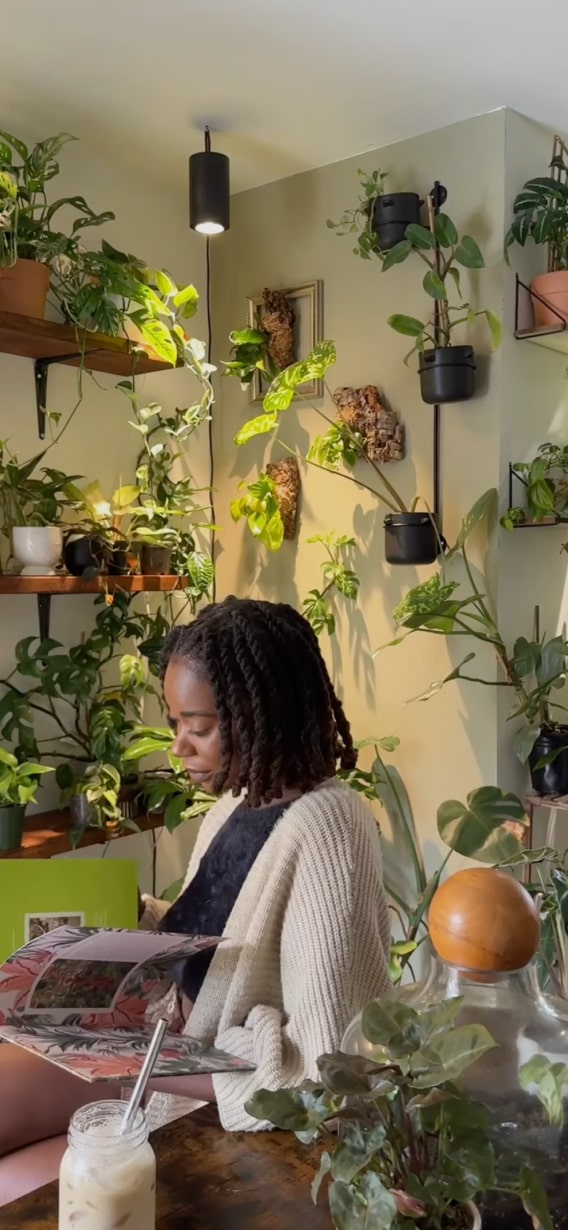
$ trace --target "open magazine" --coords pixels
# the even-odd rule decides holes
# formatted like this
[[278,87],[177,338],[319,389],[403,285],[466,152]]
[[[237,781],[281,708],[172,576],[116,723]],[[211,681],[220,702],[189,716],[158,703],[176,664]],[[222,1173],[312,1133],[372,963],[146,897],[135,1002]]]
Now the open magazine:
[[[137,1078],[155,1027],[148,1018],[149,1009],[172,984],[172,967],[221,942],[215,937],[188,937],[166,933],[63,926],[35,938],[8,958],[0,967],[0,1038],[23,1047],[88,1081],[128,1081]],[[245,1062],[184,1035],[167,1033],[153,1072],[154,1077],[251,1070]]]

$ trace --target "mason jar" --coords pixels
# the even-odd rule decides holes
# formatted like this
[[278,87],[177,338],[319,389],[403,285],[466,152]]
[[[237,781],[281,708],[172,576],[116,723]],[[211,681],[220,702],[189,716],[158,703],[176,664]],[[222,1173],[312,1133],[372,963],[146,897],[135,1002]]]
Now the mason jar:
[[148,1129],[144,1113],[139,1109],[133,1123],[124,1134],[119,1134],[126,1107],[123,1101],[107,1101],[86,1105],[74,1114],[69,1127],[68,1146],[61,1163],[59,1194],[59,1230],[110,1230],[113,1226],[125,1230],[155,1230],[155,1206],[156,1164],[154,1152],[148,1140]]

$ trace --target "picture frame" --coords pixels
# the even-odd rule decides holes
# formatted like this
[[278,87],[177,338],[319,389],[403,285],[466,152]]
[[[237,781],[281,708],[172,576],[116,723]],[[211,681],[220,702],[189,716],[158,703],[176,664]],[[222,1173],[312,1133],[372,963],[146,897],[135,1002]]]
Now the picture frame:
[[[323,280],[316,280],[283,289],[277,288],[292,304],[296,317],[294,328],[296,358],[300,359],[306,357],[315,345],[323,340]],[[259,311],[262,317],[263,297],[261,293],[247,298],[247,317],[249,328],[257,327]],[[264,380],[260,371],[256,371],[251,384],[251,402],[255,403],[262,402],[269,384]],[[303,397],[314,399],[322,398],[324,394],[323,380],[314,380],[300,386],[299,390]]]

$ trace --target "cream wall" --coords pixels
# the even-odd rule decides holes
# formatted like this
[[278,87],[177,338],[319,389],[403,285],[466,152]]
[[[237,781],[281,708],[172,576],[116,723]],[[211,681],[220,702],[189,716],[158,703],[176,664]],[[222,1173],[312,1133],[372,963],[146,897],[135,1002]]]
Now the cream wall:
[[[95,210],[113,209],[118,219],[103,232],[110,241],[146,259],[148,263],[169,269],[180,284],[193,280],[202,291],[205,283],[205,251],[201,240],[188,230],[187,199],[166,194],[150,175],[140,178],[101,158],[96,152],[78,142],[62,153],[63,173],[56,187],[59,193],[82,193]],[[47,464],[93,479],[98,477],[105,491],[111,491],[122,481],[133,481],[133,464],[139,448],[139,438],[128,424],[130,416],[127,398],[115,391],[113,378],[97,374],[95,381],[84,375],[84,399],[61,442],[49,452]],[[0,436],[22,460],[41,450],[37,434],[32,361],[0,354]],[[35,598],[7,596],[1,599],[0,675],[5,676],[12,668],[14,643],[22,637],[37,635],[37,611]],[[190,372],[179,370],[140,377],[137,386],[143,398],[161,403],[166,410],[192,402],[197,388]],[[82,630],[90,627],[95,610],[91,597],[68,597],[52,598],[51,635],[68,645],[78,639]],[[194,832],[191,824],[171,838],[167,832],[159,836],[158,885],[160,889],[183,873]],[[77,398],[77,376],[73,370],[55,366],[49,372],[48,408],[66,414]],[[151,836],[126,838],[108,849],[109,856],[136,857],[141,861],[143,887],[149,887]],[[208,482],[206,429],[202,427],[199,439],[194,438],[188,460],[199,486]],[[56,805],[57,791],[53,782],[41,791],[39,811]],[[205,336],[205,313],[201,311],[194,328],[196,336]],[[19,136],[32,142],[47,133],[25,132],[17,128]],[[75,857],[100,857],[100,848],[78,853]]]
[[[414,361],[408,370],[401,361],[409,346],[385,324],[392,311],[423,315],[427,302],[421,287],[422,269],[410,262],[383,275],[377,262],[362,262],[354,256],[349,238],[339,239],[325,224],[355,202],[358,168],[388,170],[391,190],[415,190],[425,196],[437,178],[449,189],[447,209],[461,231],[472,231],[483,248],[487,269],[471,281],[472,302],[502,312],[503,266],[505,112],[500,111],[234,197],[231,230],[222,247],[214,249],[214,333],[217,358],[230,329],[246,324],[245,297],[262,289],[324,279],[324,335],[337,341],[338,362],[331,376],[331,386],[377,383],[402,417],[407,429],[407,459],[388,468],[389,476],[408,502],[417,491],[432,500],[432,410],[421,402]],[[382,512],[373,499],[340,478],[305,468],[298,542],[286,543],[275,557],[254,542],[243,524],[231,525],[228,508],[240,479],[254,476],[266,460],[284,455],[279,445],[255,441],[237,451],[232,442],[239,425],[255,411],[235,380],[223,379],[214,414],[218,520],[224,525],[218,565],[218,594],[249,593],[298,603],[319,580],[319,549],[306,543],[311,533],[353,531],[360,545],[355,565],[362,582],[356,609],[340,600],[337,640],[321,639],[357,738],[395,733],[402,739],[395,760],[408,786],[430,869],[438,863],[436,808],[447,797],[463,798],[470,789],[497,778],[497,698],[493,690],[449,688],[426,705],[406,703],[455,663],[454,650],[442,638],[419,637],[372,660],[371,652],[392,637],[391,610],[409,587],[433,574],[435,568],[390,568],[384,561]],[[480,391],[472,403],[442,408],[442,470],[444,531],[452,541],[464,513],[484,489],[499,484],[502,354],[480,361]],[[282,439],[305,453],[308,442],[326,427],[312,409],[292,409],[282,420]],[[487,338],[480,334],[480,350],[487,351]]]

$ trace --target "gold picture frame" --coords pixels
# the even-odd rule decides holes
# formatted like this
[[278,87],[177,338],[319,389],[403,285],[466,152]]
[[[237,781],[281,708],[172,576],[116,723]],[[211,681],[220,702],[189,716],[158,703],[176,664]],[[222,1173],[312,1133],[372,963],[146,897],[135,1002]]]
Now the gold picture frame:
[[[279,292],[292,302],[296,317],[294,326],[296,359],[305,358],[317,344],[323,340],[323,280],[317,280],[286,288]],[[247,296],[247,316],[249,328],[257,327],[259,311],[262,316],[263,304],[263,295]],[[268,387],[260,372],[256,370],[251,385],[251,402],[262,402]],[[304,397],[316,399],[324,396],[323,380],[314,380],[300,386],[299,390]]]

